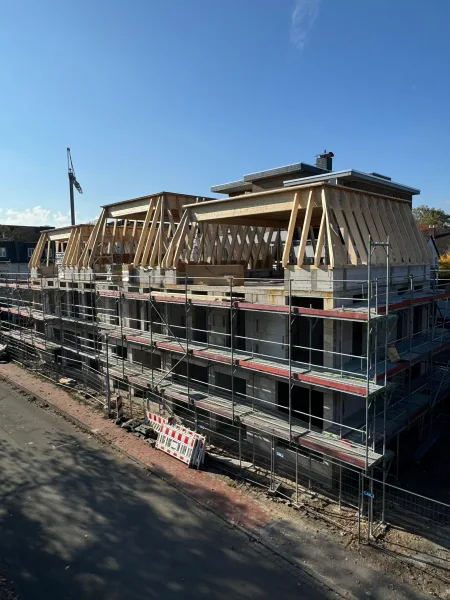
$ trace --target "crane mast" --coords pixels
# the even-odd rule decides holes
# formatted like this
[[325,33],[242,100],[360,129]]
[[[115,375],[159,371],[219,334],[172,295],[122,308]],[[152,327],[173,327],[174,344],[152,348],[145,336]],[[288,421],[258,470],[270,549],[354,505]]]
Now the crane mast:
[[67,148],[68,173],[69,181],[70,201],[71,221],[71,225],[75,225],[75,216],[74,193],[74,186],[81,195],[83,192],[81,186],[76,178],[74,169],[71,155],[70,148]]

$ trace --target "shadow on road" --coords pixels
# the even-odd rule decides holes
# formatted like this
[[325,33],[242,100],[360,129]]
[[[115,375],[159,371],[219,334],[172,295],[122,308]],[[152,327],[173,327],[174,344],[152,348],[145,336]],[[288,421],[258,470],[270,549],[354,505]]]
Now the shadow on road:
[[[37,598],[49,600],[80,599],[136,600],[156,598],[218,598],[222,599],[251,598],[316,599],[337,598],[307,574],[209,512],[153,475],[123,459],[54,416],[34,406],[29,406],[0,430],[0,551],[2,563],[0,567],[16,583],[17,591],[26,600]],[[335,546],[323,542],[314,545],[315,563],[326,565],[328,574],[342,587],[360,597],[370,591],[370,598],[389,599],[392,587],[392,580],[369,571],[358,581],[342,570],[339,562],[329,568]],[[279,547],[302,563],[311,559],[311,547],[297,543],[296,530],[286,525],[276,533]],[[409,591],[402,593],[399,586],[395,598],[420,598]]]
[[[86,444],[77,436],[59,433],[51,436],[51,441],[26,443],[22,449],[0,438],[0,462],[2,474],[0,497],[2,570],[6,567],[24,598],[63,599],[67,598],[126,599],[190,597],[195,598],[264,598],[280,589],[290,598],[298,584],[294,577],[280,575],[280,565],[268,559],[264,550],[251,543],[248,539],[157,478],[130,463],[124,462],[97,444]],[[322,591],[311,588],[304,597],[323,598]]]

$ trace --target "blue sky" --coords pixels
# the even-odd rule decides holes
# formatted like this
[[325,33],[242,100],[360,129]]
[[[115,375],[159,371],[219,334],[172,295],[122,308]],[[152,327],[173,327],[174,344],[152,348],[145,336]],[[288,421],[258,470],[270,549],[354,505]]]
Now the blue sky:
[[449,166],[450,162],[450,2],[446,0],[273,0],[80,0],[71,3],[55,0],[3,2],[0,23],[0,58],[2,91],[0,99],[0,222],[64,224],[68,221],[68,186],[65,150],[70,145],[78,179],[86,193],[76,196],[78,220],[90,220],[98,214],[100,205],[163,190],[208,195],[210,186],[240,178],[243,174],[300,161],[313,162],[315,154],[326,149],[335,152],[335,167],[377,171],[422,190],[419,201],[450,210]]

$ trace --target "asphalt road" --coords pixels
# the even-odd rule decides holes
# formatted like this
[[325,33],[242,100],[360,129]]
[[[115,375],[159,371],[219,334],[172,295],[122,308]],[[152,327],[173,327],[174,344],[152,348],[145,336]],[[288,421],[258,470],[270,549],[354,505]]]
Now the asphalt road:
[[292,567],[273,553],[156,477],[135,465],[54,414],[35,405],[0,381],[0,571],[13,580],[20,598],[24,600],[106,599],[110,600],[139,599],[248,599],[272,598],[315,600],[337,597],[299,568]]

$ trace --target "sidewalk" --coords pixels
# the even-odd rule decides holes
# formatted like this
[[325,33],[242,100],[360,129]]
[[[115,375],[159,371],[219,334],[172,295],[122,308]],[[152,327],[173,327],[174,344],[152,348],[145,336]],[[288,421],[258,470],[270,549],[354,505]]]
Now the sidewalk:
[[135,459],[195,501],[251,533],[249,542],[260,542],[261,552],[275,551],[279,558],[312,574],[344,598],[370,598],[380,600],[419,600],[430,597],[414,590],[409,586],[377,569],[359,551],[351,551],[330,536],[325,527],[307,519],[290,519],[287,507],[285,516],[280,516],[280,511],[265,505],[241,491],[230,486],[223,480],[210,473],[189,469],[182,463],[155,449],[119,427],[89,406],[77,401],[68,392],[28,372],[13,363],[0,365],[0,377],[19,387],[33,398],[47,403],[106,443]]

